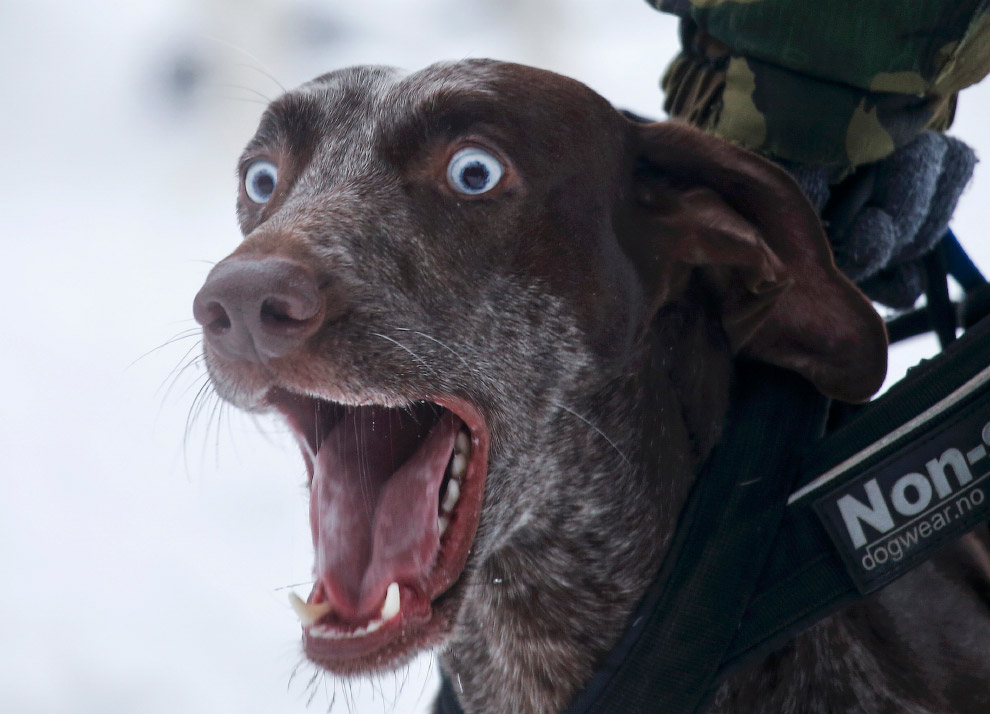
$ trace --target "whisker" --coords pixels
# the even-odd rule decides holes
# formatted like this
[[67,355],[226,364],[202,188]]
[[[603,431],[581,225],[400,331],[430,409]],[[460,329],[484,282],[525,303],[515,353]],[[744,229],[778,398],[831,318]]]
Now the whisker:
[[156,391],[157,395],[168,382],[169,386],[165,393],[163,400],[167,397],[169,393],[178,379],[187,368],[203,356],[200,354],[193,355],[190,359],[190,355],[199,347],[200,342],[189,347],[169,373],[163,379]]
[[[176,373],[161,400],[163,406],[168,400],[173,390],[187,370],[199,367],[205,363],[205,358],[202,354],[197,354],[188,359],[187,363]],[[196,380],[183,391],[183,395],[187,394],[192,385],[196,384]],[[208,378],[208,374],[204,373],[199,375],[200,378]]]
[[235,63],[235,66],[243,66],[254,70],[267,77],[277,85],[283,92],[287,91],[283,85],[269,72],[263,69],[264,64],[259,58],[242,48],[214,35],[206,35],[208,39],[224,46],[248,58],[254,64],[248,63]]
[[391,706],[389,710],[389,714],[394,714],[399,700],[403,693],[409,681],[411,664],[407,664],[403,669],[401,682],[397,685],[394,693]]
[[307,700],[306,704],[307,708],[311,705],[318,691],[318,680],[321,674],[322,673],[318,670],[313,673],[305,689],[311,692]]
[[352,682],[348,681],[346,684],[345,688],[347,692],[347,706],[349,714],[356,714],[356,699]]
[[271,103],[272,99],[258,90],[245,85],[233,84],[222,84],[214,86],[216,89],[231,90],[242,90],[253,94],[263,100],[267,103]]
[[140,361],[152,354],[174,343],[197,336],[200,331],[198,328],[190,328],[181,332],[157,346],[149,350],[138,357],[131,362],[124,368],[124,373]]
[[247,63],[235,63],[236,66],[249,68],[261,74],[269,79],[277,85],[283,93],[287,93],[288,91],[284,85],[280,82],[269,72],[264,69],[260,66]]
[[575,417],[596,431],[619,455],[628,466],[632,465],[630,461],[627,457],[609,437],[598,427],[582,415],[566,406],[551,399],[551,403]]
[[[203,375],[201,383],[191,403],[187,415],[182,444],[184,468],[187,475],[190,473],[189,462],[189,442],[194,424],[203,407],[204,402],[208,401],[208,397],[212,384],[207,375]],[[195,386],[195,381],[190,387]]]
[[382,679],[381,674],[373,674],[365,678],[372,691],[372,697],[380,699],[384,705],[384,693],[382,687]]
[[423,681],[419,695],[416,701],[416,705],[418,706],[426,692],[426,688],[427,684],[431,678],[434,664],[436,660],[436,655],[432,654],[430,657],[426,676]]
[[[331,712],[336,710],[336,706],[337,698],[339,694],[343,697],[343,696],[338,685],[339,679],[335,677],[332,677],[332,697],[327,693],[327,699],[328,703],[325,711],[329,714]],[[326,691],[326,679],[328,675],[324,673],[322,681],[325,693]]]
[[396,345],[405,351],[431,372],[435,372],[429,364],[413,351],[404,345],[392,338],[377,332],[370,332],[369,334],[382,338]]
[[240,97],[229,95],[219,95],[221,99],[232,101],[238,101],[246,103],[251,103],[262,106],[268,106],[269,102],[263,101],[259,99],[247,97]]
[[235,412],[233,406],[228,402],[224,400],[219,400],[221,405],[218,420],[218,432],[226,416],[226,432],[228,441],[237,454],[241,452],[236,448],[236,440],[234,428],[234,416]]
[[[192,389],[203,380],[209,381],[209,374],[203,373],[186,386],[182,393],[179,396],[179,398],[185,397],[189,392]],[[196,364],[202,363],[206,359],[201,356],[196,356],[190,360],[190,362],[182,369],[184,370]],[[178,378],[178,374],[173,382],[174,384]]]
[[305,659],[300,659],[299,661],[293,669],[288,679],[286,691],[289,692],[295,679],[299,672],[307,662]]
[[423,337],[439,345],[449,351],[456,357],[470,370],[471,366],[466,359],[455,350],[440,340],[426,333],[408,328],[395,327],[397,328],[393,328],[400,331],[409,332]]
[[212,384],[210,380],[204,376],[204,380],[194,396],[190,409],[187,415],[185,432],[184,437],[184,449],[187,445],[188,440],[192,433],[192,428],[196,420],[199,416],[206,402],[208,402],[211,391]]
[[214,401],[207,424],[207,437],[215,417],[216,421],[214,452],[214,465],[219,468],[220,458],[220,452],[222,421],[223,406],[225,402],[217,397]]

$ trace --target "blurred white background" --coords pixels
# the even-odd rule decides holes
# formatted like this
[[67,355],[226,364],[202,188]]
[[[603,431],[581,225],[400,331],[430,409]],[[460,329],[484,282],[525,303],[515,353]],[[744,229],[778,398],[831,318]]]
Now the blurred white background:
[[[426,711],[437,681],[426,656],[403,673],[356,686],[340,685],[301,662],[298,625],[286,602],[288,585],[308,593],[311,560],[303,466],[292,442],[275,424],[255,422],[209,403],[190,425],[186,422],[203,374],[193,360],[199,350],[189,306],[210,265],[237,245],[234,165],[268,98],[329,69],[356,63],[393,64],[413,70],[439,59],[488,56],[538,65],[578,77],[617,104],[646,115],[661,116],[658,77],[676,50],[676,22],[637,0],[420,0],[331,0],[75,1],[0,2],[0,242],[0,280],[9,298],[0,319],[2,392],[0,412],[0,713],[132,713],[415,712]],[[986,272],[990,267],[985,227],[990,220],[990,169],[982,164],[953,222],[957,233]],[[990,157],[990,82],[963,95],[954,133]],[[895,375],[933,346],[924,339],[895,354]]]

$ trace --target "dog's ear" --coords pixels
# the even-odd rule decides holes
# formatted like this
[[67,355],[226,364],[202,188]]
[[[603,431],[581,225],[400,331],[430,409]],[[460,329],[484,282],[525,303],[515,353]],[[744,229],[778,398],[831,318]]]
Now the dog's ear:
[[634,135],[633,182],[629,208],[616,225],[623,248],[632,259],[652,301],[647,313],[650,320],[660,306],[679,295],[692,277],[698,278],[716,300],[732,351],[796,371],[812,381],[824,394],[849,401],[864,401],[881,386],[886,371],[887,339],[884,324],[865,296],[836,268],[819,219],[796,183],[781,168],[749,152],[684,125],[668,122],[630,127]]

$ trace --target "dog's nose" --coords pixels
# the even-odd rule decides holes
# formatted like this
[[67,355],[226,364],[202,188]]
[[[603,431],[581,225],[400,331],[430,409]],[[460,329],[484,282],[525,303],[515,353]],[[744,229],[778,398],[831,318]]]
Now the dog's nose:
[[320,289],[314,274],[301,263],[284,258],[270,256],[261,258],[232,257],[221,262],[212,270],[194,300],[193,309],[195,319],[203,326],[205,338],[221,357],[236,361],[262,362],[289,354],[320,328],[323,319],[324,307]]

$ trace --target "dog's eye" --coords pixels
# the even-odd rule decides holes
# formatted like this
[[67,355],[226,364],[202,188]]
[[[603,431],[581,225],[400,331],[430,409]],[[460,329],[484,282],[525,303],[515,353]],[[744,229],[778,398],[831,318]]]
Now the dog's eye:
[[471,195],[484,193],[495,187],[501,179],[504,170],[500,162],[489,153],[480,149],[471,147],[462,149],[453,155],[448,167],[448,180],[452,188],[457,192]]
[[274,163],[267,160],[256,160],[249,165],[245,174],[244,185],[248,198],[255,203],[264,204],[269,200],[276,186],[278,170]]

